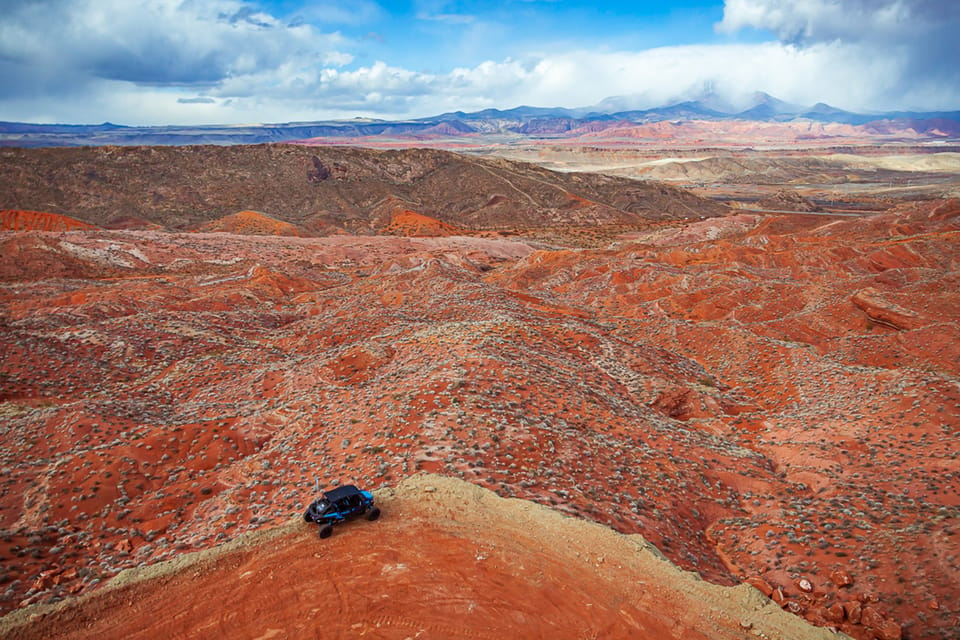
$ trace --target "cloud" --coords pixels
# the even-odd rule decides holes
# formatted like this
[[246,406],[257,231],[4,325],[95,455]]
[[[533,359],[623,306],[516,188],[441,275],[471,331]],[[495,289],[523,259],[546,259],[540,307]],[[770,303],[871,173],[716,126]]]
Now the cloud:
[[[506,108],[522,104],[546,106],[589,106],[610,96],[625,95],[631,108],[645,108],[701,97],[706,90],[729,103],[742,104],[757,90],[765,91],[791,102],[809,105],[821,100],[847,108],[862,108],[871,104],[877,92],[893,91],[893,81],[901,72],[896,60],[860,58],[845,48],[829,43],[800,48],[773,42],[756,45],[706,45],[658,48],[639,52],[601,52],[582,50],[481,63],[437,74],[417,72],[380,62],[354,69],[317,69],[302,75],[287,73],[251,75],[229,80],[210,92],[213,96],[241,98],[234,108],[256,103],[263,109],[262,95],[282,97],[303,112],[313,108],[357,115],[396,117],[433,115],[443,111]],[[861,83],[863,77],[879,78],[877,82]]]
[[421,20],[426,20],[439,22],[449,24],[473,24],[476,20],[476,16],[468,14],[444,13],[439,13],[433,14],[422,12],[417,14],[417,18]]
[[[956,33],[960,24],[960,2],[927,0],[728,0],[718,30],[734,34],[749,28],[775,33],[768,42],[677,46],[640,50],[599,50],[587,47],[553,46],[541,39],[540,50],[518,41],[498,60],[480,58],[458,66],[439,55],[431,71],[408,69],[390,58],[390,51],[362,34],[383,24],[362,23],[364,19],[382,19],[382,9],[371,0],[329,0],[285,17],[247,0],[0,0],[0,75],[5,82],[0,108],[5,120],[162,124],[268,122],[366,116],[395,118],[425,116],[447,111],[528,105],[576,107],[594,105],[611,96],[628,96],[619,102],[640,109],[700,97],[706,90],[733,104],[760,90],[801,105],[824,101],[846,109],[955,108],[960,101]],[[456,3],[420,0],[411,15],[458,16]],[[488,24],[481,15],[477,22],[453,28],[460,51],[468,51],[470,33],[485,35]],[[356,40],[314,25],[358,22]],[[430,21],[430,32],[446,33],[441,22]]]
[[960,37],[960,3],[955,0],[798,0],[791,2],[776,0],[726,0],[723,20],[716,26],[719,31],[733,33],[748,28],[771,31],[783,44],[805,49],[829,46],[846,57],[855,57],[865,60],[886,59],[886,66],[897,68],[898,75],[892,79],[865,75],[861,82],[878,82],[889,87],[887,92],[877,95],[878,101],[924,104],[956,105],[960,92]]
[[[882,79],[893,77],[899,72],[895,61],[857,58],[848,51],[831,44],[824,44],[802,49],[773,42],[754,45],[698,45],[658,48],[637,52],[600,52],[584,50],[543,56],[533,64],[494,65],[481,74],[475,69],[469,75],[475,85],[496,85],[496,91],[513,93],[516,104],[583,106],[595,104],[610,96],[627,95],[633,108],[646,108],[700,97],[707,89],[733,104],[742,103],[755,91],[762,90],[792,102],[811,104],[822,100],[843,106],[860,108],[870,104],[876,91],[885,89]],[[859,82],[864,77],[880,77],[879,85]]]
[[[726,0],[723,19],[719,26],[720,30],[732,32],[748,27],[769,30],[777,35],[781,41],[800,45],[832,41],[853,42],[908,43],[915,44],[928,40],[931,34],[953,31],[960,20],[960,5],[954,0],[797,0],[789,3],[778,0]],[[944,44],[940,38],[936,38],[938,46]]]
[[322,34],[308,24],[288,25],[250,3],[236,0],[42,0],[31,2],[8,2],[7,12],[0,24],[0,58],[12,66],[28,68],[53,80],[59,78],[120,80],[140,85],[179,86],[211,86],[227,78],[277,68],[295,57],[304,64],[340,63],[349,56],[338,49],[344,40],[336,34]]
[[177,99],[177,103],[182,104],[214,104],[217,102],[213,98],[205,97],[199,97],[187,98],[181,97]]

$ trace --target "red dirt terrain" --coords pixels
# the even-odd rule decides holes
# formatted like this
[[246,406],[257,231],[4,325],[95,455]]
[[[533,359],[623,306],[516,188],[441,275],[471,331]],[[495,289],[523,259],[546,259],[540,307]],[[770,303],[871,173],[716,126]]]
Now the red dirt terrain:
[[262,235],[295,236],[301,235],[295,226],[289,223],[278,220],[259,212],[251,211],[242,211],[237,213],[214,220],[201,226],[198,230],[206,232],[225,232],[243,235]]
[[[312,496],[316,480],[326,487],[349,481],[371,488],[390,486],[420,471],[441,473],[627,533],[640,533],[676,564],[720,585],[753,583],[783,609],[859,638],[950,638],[960,623],[959,521],[960,335],[960,202],[939,201],[902,206],[882,215],[844,219],[807,215],[737,215],[676,223],[622,235],[616,243],[596,249],[548,248],[517,238],[286,237],[144,231],[17,232],[0,235],[0,413],[0,529],[0,605],[5,611],[91,592],[123,569],[154,564],[288,522]],[[593,569],[609,596],[643,629],[650,620],[612,585],[626,579],[607,554]],[[582,567],[551,593],[578,612]],[[275,552],[299,558],[307,542],[292,531]],[[385,521],[333,536],[334,545],[368,533]],[[392,561],[387,554],[363,570],[384,577]],[[469,607],[469,601],[443,592],[438,607]],[[438,530],[468,518],[455,510]],[[257,582],[270,574],[252,559]],[[539,571],[562,555],[536,559]]]
[[68,216],[43,212],[14,210],[7,209],[0,211],[0,230],[5,231],[66,231],[80,229],[91,229],[95,226]]
[[163,637],[256,638],[274,637],[479,638],[648,638],[732,639],[764,637],[825,639],[837,637],[823,629],[816,629],[784,611],[750,587],[718,587],[674,567],[639,536],[621,536],[602,526],[567,517],[533,503],[498,498],[492,493],[453,478],[418,474],[375,496],[385,513],[378,523],[354,523],[340,527],[330,540],[318,540],[314,527],[301,521],[246,535],[211,552],[196,553],[152,567],[127,571],[105,588],[58,607],[34,607],[0,621],[0,633],[6,638],[150,638]]
[[384,233],[412,237],[432,237],[457,235],[461,233],[457,228],[431,217],[423,215],[407,209],[395,209],[391,217],[390,224],[384,229]]

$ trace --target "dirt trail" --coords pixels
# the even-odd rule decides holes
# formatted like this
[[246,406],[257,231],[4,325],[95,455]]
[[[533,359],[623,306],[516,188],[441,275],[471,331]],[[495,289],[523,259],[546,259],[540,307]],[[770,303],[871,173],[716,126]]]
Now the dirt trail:
[[626,536],[529,502],[499,498],[491,492],[452,478],[421,474],[376,494],[385,514],[379,522],[358,521],[339,527],[331,539],[319,540],[314,526],[298,521],[267,531],[246,535],[225,546],[193,554],[152,567],[126,571],[98,591],[56,605],[27,607],[0,619],[0,636],[11,639],[40,638],[362,638],[581,638],[843,638],[789,614],[745,584],[735,588],[712,585],[675,567],[638,536]]

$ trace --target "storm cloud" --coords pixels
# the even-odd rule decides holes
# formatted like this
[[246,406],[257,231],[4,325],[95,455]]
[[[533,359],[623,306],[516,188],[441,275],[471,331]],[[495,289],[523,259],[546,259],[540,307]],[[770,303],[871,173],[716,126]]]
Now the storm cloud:
[[[960,37],[960,3],[955,0],[798,0],[794,2],[775,0],[726,0],[723,21],[717,26],[720,31],[735,32],[747,28],[766,30],[776,35],[784,45],[806,49],[831,47],[836,50],[845,49],[860,58],[887,60],[886,67],[897,75],[883,83],[891,87],[880,99],[905,101],[918,107],[924,103],[942,106],[956,102],[960,85]],[[875,78],[865,77],[861,82],[873,82]]]

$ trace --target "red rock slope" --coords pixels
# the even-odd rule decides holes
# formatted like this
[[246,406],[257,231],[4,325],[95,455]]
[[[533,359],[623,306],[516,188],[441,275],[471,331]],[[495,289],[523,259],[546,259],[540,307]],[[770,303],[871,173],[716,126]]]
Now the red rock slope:
[[414,237],[431,237],[456,235],[461,232],[455,227],[434,218],[406,209],[397,209],[392,213],[390,224],[384,229],[384,233]]
[[243,235],[260,235],[297,236],[301,235],[297,228],[290,223],[278,220],[260,212],[252,211],[240,211],[240,212],[226,216],[210,222],[200,227],[200,231],[211,232],[221,231]]
[[706,372],[700,398],[688,389],[664,392],[652,403],[692,428],[741,445],[762,455],[763,473],[741,468],[717,476],[736,491],[742,511],[733,517],[715,515],[703,533],[735,576],[764,578],[756,582],[785,605],[819,623],[836,625],[859,638],[899,637],[922,638],[949,637],[957,630],[960,569],[954,560],[960,549],[956,520],[960,513],[960,461],[958,457],[960,346],[960,200],[902,206],[894,212],[869,218],[827,221],[811,216],[766,217],[741,215],[658,233],[632,235],[617,248],[585,254],[535,253],[493,276],[503,284],[552,301],[595,311],[623,339],[641,340],[697,362]]
[[0,230],[5,231],[66,231],[78,229],[93,229],[95,226],[65,215],[44,212],[15,210],[8,209],[0,211]]
[[841,220],[807,215],[739,215],[635,234],[606,249],[535,251],[527,243],[471,238],[344,237],[323,239],[117,231],[0,235],[0,400],[4,429],[0,429],[0,557],[4,558],[0,604],[5,610],[92,590],[124,568],[163,561],[289,521],[320,482],[326,487],[349,479],[370,487],[389,486],[420,470],[457,477],[631,534],[641,533],[675,563],[721,585],[753,580],[787,610],[859,637],[950,638],[960,615],[960,537],[959,411],[960,205],[951,201],[906,206],[883,216]]
[[766,637],[819,639],[836,638],[836,634],[812,627],[784,611],[750,587],[717,587],[675,568],[639,536],[628,537],[528,502],[502,499],[474,485],[441,476],[420,475],[376,494],[384,514],[378,522],[358,521],[337,527],[331,539],[318,539],[315,526],[301,521],[239,538],[235,543],[149,568],[124,572],[103,589],[55,607],[32,607],[0,621],[0,634],[10,640],[30,638],[147,638],[201,635],[206,638],[322,637],[431,638],[668,638],[715,640]]

